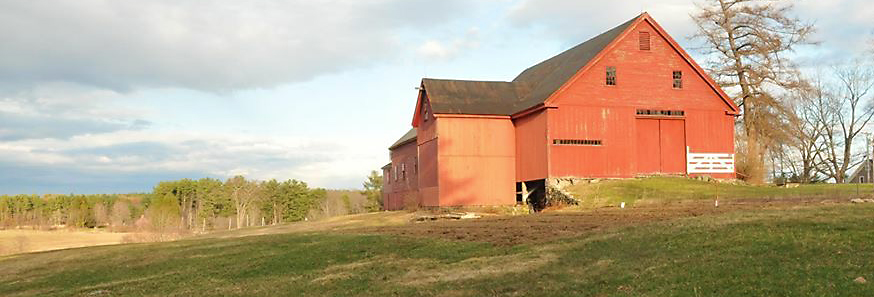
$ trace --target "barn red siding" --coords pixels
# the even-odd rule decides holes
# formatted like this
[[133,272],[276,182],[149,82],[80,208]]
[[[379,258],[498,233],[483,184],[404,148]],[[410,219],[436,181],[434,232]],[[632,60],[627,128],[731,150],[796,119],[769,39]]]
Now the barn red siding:
[[[632,157],[635,152],[634,140],[630,136],[633,131],[634,117],[632,108],[626,108],[591,106],[578,106],[562,105],[557,109],[550,111],[549,121],[550,149],[550,176],[557,177],[573,176],[578,177],[630,177],[635,169],[636,164]],[[598,146],[564,145],[552,143],[556,140],[588,140],[601,141],[602,145]]]
[[545,179],[548,175],[547,168],[548,160],[546,156],[547,144],[547,112],[545,110],[514,120],[515,129],[516,167],[516,181],[528,181],[541,179]]
[[[625,178],[643,174],[686,174],[686,153],[734,153],[734,114],[737,109],[732,103],[724,101],[724,93],[699,71],[703,71],[685,58],[681,50],[646,13],[568,51],[526,70],[514,82],[495,82],[424,79],[413,125],[419,134],[414,146],[419,158],[416,183],[386,184],[387,209],[395,209],[402,206],[417,186],[419,204],[428,207],[510,205],[515,203],[515,182],[561,177],[591,177]],[[408,162],[412,150],[400,146],[392,155],[392,163]],[[518,111],[516,105],[503,105],[507,100],[521,100],[519,104],[537,104],[533,110]],[[606,86],[606,70],[615,68],[615,85]],[[674,71],[682,72],[682,88],[674,88]],[[591,60],[570,60],[576,57],[589,57],[594,51],[601,51]],[[590,63],[569,79],[565,77],[584,63]],[[732,178],[735,174],[708,174],[720,178]],[[603,40],[616,38],[605,49]],[[662,111],[683,111],[665,115]],[[639,115],[638,110],[652,111]],[[407,198],[396,197],[403,192]],[[442,114],[433,116],[434,109]],[[536,86],[530,94],[525,91]]]
[[[636,109],[675,110],[684,110],[683,122],[686,143],[692,152],[709,153],[733,153],[733,117],[725,113],[731,109],[693,69],[648,22],[644,21],[633,28],[622,38],[585,72],[579,75],[556,96],[552,104],[559,107],[549,115],[550,176],[611,177],[630,177],[638,174],[638,150],[649,149],[637,145]],[[572,146],[551,144],[554,139],[589,139],[602,141],[602,146]],[[650,51],[639,50],[638,32],[650,32],[652,37]],[[607,66],[616,67],[616,86],[608,86],[605,82]],[[672,83],[673,71],[683,71],[683,89],[674,89]],[[668,159],[678,162],[686,157],[670,155]],[[676,171],[676,164],[671,164],[670,171]]]
[[384,208],[387,210],[396,210],[403,209],[406,202],[410,200],[414,201],[418,200],[418,174],[417,170],[418,148],[417,143],[414,141],[396,148],[390,151],[390,155],[392,163],[387,175],[384,175],[384,184],[389,186],[386,197],[384,199]]
[[[417,142],[419,150],[419,179],[418,183],[419,189],[419,203],[423,206],[437,206],[439,193],[438,184],[438,148],[436,119],[429,111],[427,119],[423,118],[419,124],[417,130]],[[423,108],[429,109],[427,100],[423,100],[424,104]]]
[[439,206],[482,205],[513,205],[515,201],[515,134],[512,122],[507,116],[502,118],[473,116],[441,116],[437,119],[439,182]]

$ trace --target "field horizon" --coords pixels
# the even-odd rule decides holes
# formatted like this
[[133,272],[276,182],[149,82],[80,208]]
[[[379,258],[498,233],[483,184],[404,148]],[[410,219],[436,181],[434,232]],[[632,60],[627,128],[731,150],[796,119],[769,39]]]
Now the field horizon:
[[[0,296],[132,295],[175,296],[267,296],[271,295],[366,296],[402,295],[419,296],[471,296],[494,295],[540,296],[643,296],[834,295],[855,296],[872,294],[872,287],[855,279],[874,279],[874,264],[866,259],[874,253],[873,219],[874,203],[849,203],[849,197],[826,198],[818,187],[788,189],[739,186],[724,193],[743,193],[758,190],[768,194],[757,200],[728,196],[717,208],[707,196],[689,200],[678,195],[690,187],[709,186],[698,181],[650,179],[629,186],[628,181],[616,181],[615,187],[638,190],[620,193],[607,182],[598,186],[607,207],[568,208],[530,215],[488,215],[480,219],[413,223],[419,213],[402,211],[359,214],[312,221],[216,232],[169,242],[125,244],[32,253],[0,257],[0,268],[9,272],[0,277]],[[612,206],[614,198],[620,199],[639,198],[623,208]],[[674,196],[666,198],[640,197],[638,191]],[[675,182],[665,189],[665,182]]]

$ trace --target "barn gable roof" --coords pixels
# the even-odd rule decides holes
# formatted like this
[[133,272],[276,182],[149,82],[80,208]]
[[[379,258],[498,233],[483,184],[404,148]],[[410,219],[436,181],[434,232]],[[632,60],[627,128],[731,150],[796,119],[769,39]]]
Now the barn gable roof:
[[392,150],[403,145],[417,140],[417,129],[413,128],[406,133],[393,144],[389,147],[389,150]]
[[[643,19],[648,19],[658,30],[662,30],[645,12],[626,22],[525,70],[510,82],[494,81],[451,80],[426,78],[422,80],[422,87],[428,98],[433,114],[515,115],[543,104],[596,58],[631,26]],[[661,32],[680,53],[705,79],[733,111],[737,112],[738,108],[731,100],[675,42],[666,34]],[[416,110],[418,116],[420,100]],[[414,117],[414,127],[417,122]]]
[[511,82],[432,79],[427,78],[422,81],[434,114],[467,114],[490,115],[509,115],[515,112],[518,99],[528,93],[530,88],[525,84],[518,84]]
[[519,104],[523,109],[528,108],[543,102],[576,74],[601,52],[614,40],[639,18],[644,15],[642,14],[630,20],[570,49],[525,70],[516,77],[512,82],[529,84],[533,86],[532,91],[523,98]]
[[638,16],[591,39],[527,69],[520,74],[512,82],[434,79],[428,78],[423,79],[422,84],[427,93],[433,113],[454,114],[500,115],[512,115],[526,109],[542,103],[599,53],[631,24],[641,16]]

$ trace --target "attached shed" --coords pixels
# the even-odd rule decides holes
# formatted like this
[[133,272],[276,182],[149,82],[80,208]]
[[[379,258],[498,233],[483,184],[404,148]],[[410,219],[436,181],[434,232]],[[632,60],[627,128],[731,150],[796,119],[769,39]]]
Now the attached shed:
[[[734,118],[738,113],[738,107],[668,34],[648,14],[644,13],[583,43],[527,69],[511,82],[423,79],[412,124],[417,133],[418,177],[418,204],[429,207],[503,205],[525,202],[516,195],[547,188],[553,178],[626,178],[651,174],[708,175],[718,178],[734,178]],[[396,154],[408,154],[412,151],[393,146],[392,159],[394,164]]]
[[412,129],[399,139],[389,148],[390,152],[391,163],[383,167],[383,178],[384,182],[383,191],[383,207],[387,210],[397,210],[404,209],[407,203],[418,203],[419,198],[418,193],[418,171],[419,164],[418,147],[416,142],[417,138],[417,129]]

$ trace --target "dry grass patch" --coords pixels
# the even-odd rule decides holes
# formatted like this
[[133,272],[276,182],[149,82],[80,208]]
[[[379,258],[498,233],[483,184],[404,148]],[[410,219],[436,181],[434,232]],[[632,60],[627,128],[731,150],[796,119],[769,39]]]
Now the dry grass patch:
[[456,263],[444,264],[434,262],[418,267],[413,267],[402,277],[395,281],[401,285],[417,286],[443,282],[454,282],[472,279],[485,279],[513,273],[520,273],[534,270],[551,263],[558,259],[558,255],[552,252],[542,251],[534,253],[525,253],[509,255],[471,258]]
[[122,243],[124,237],[130,233],[115,233],[99,231],[49,231],[27,230],[2,230],[0,233],[0,255],[54,250],[81,247],[105,245]]
[[298,222],[279,225],[216,232],[198,237],[201,238],[231,238],[263,235],[293,233],[314,232],[351,229],[353,228],[374,227],[391,226],[409,224],[416,213],[401,211],[394,211],[392,212],[381,212],[351,215],[335,217],[321,220]]

